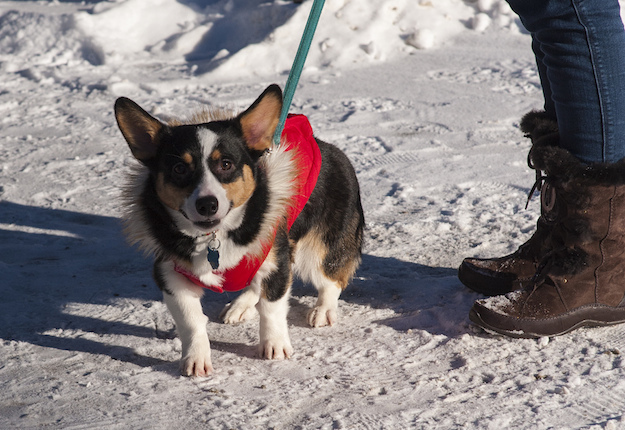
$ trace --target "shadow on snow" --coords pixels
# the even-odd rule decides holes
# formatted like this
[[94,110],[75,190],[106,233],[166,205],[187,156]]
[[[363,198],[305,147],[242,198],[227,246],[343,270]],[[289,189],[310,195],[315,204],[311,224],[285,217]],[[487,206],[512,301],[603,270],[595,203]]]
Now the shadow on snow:
[[[117,335],[150,338],[174,338],[173,324],[169,316],[156,315],[152,327],[133,324],[118,320],[110,321],[96,315],[75,315],[70,312],[80,304],[151,307],[163,297],[151,279],[151,262],[126,244],[121,232],[120,218],[0,202],[0,269],[2,273],[0,285],[0,339],[26,342],[44,347],[106,355],[114,359],[147,367],[168,363],[158,358],[140,355],[130,346],[111,345],[104,336]],[[398,330],[419,329],[454,337],[466,332],[467,290],[461,287],[455,276],[455,269],[429,267],[396,259],[364,255],[362,264],[353,282],[341,297],[344,302],[377,308],[390,308],[399,316],[378,322]],[[203,306],[211,321],[217,321],[221,309],[236,295],[207,292]],[[213,348],[225,351],[247,350],[245,346],[211,341]],[[293,296],[315,295],[314,287],[295,283]],[[54,335],[56,330],[78,330],[92,335],[73,338]]]
[[204,0],[196,1],[178,0],[182,3],[194,7],[207,8],[212,11],[209,20],[206,24],[208,29],[199,42],[185,57],[186,61],[197,66],[197,73],[202,74],[211,71],[245,47],[262,42],[277,28],[285,24],[297,10],[298,4],[281,2],[271,3],[265,3],[254,0],[237,0],[225,3],[214,0]]

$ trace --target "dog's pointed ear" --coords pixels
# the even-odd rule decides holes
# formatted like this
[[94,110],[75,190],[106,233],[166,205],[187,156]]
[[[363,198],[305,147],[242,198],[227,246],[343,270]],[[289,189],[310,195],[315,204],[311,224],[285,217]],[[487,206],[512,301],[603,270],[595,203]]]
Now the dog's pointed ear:
[[157,137],[160,131],[166,126],[160,121],[149,114],[133,101],[124,97],[119,97],[115,103],[115,115],[119,128],[127,142],[135,158],[143,162],[145,162],[155,157],[158,146],[158,141]]
[[247,110],[240,114],[238,118],[240,123],[244,138],[249,148],[260,151],[263,151],[270,148],[273,143],[273,137],[278,124],[283,103],[282,92],[278,85],[273,84],[269,86]]

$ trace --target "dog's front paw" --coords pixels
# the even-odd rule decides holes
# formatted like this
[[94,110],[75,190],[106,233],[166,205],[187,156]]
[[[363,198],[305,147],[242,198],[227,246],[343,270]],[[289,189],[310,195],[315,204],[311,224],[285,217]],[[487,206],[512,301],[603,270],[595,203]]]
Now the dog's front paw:
[[337,306],[331,307],[320,305],[322,306],[316,306],[308,312],[308,322],[310,326],[314,327],[333,326],[337,321]]
[[288,336],[284,339],[268,339],[260,342],[259,348],[259,352],[262,358],[280,360],[287,358],[290,358],[293,353],[293,349],[290,342]]
[[206,348],[192,348],[188,353],[184,354],[180,364],[181,372],[184,376],[206,377],[213,373],[213,369],[211,359],[210,347]]

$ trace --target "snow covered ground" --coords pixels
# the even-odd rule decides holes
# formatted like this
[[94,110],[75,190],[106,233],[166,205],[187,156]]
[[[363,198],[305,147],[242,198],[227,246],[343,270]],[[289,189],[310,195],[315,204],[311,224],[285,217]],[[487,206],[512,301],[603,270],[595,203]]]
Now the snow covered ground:
[[247,0],[129,0],[74,2],[0,1],[0,428],[214,429],[249,428],[303,429],[426,428],[504,429],[625,428],[625,327],[580,330],[558,339],[516,340],[488,335],[469,324],[467,311],[479,296],[460,285],[455,270],[464,256],[493,256],[512,251],[532,233],[538,210],[536,198],[523,210],[534,177],[525,162],[529,144],[517,127],[526,111],[541,107],[541,92],[527,36],[503,0],[328,0],[291,111],[308,115],[318,137],[336,144],[351,158],[359,177],[367,221],[365,254],[356,278],[340,300],[338,326],[311,330],[304,318],[314,299],[313,287],[296,284],[289,319],[295,355],[288,361],[265,361],[256,357],[257,322],[228,327],[217,320],[220,311],[235,295],[205,294],[215,373],[209,378],[183,378],[177,373],[180,348],[171,319],[150,276],[151,262],[126,245],[120,231],[118,195],[131,156],[114,122],[112,107],[117,96],[129,96],[159,116],[187,115],[204,104],[244,108],[271,82],[284,85],[311,3]]

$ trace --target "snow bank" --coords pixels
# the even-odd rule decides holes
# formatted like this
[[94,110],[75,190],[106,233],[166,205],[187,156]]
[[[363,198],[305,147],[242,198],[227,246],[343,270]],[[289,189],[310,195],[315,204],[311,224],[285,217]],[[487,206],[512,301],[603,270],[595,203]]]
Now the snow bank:
[[13,72],[24,69],[23,73],[37,74],[36,70],[31,68],[44,67],[51,68],[61,65],[75,65],[82,62],[86,62],[96,66],[101,64],[106,60],[103,52],[79,31],[74,27],[72,14],[42,14],[37,12],[10,10],[0,15],[0,56],[2,60],[0,66],[4,71]]
[[[98,66],[106,64],[115,70],[123,70],[129,65],[148,65],[165,61],[189,68],[196,75],[203,75],[212,82],[231,79],[261,77],[286,73],[290,70],[312,3],[308,1],[298,4],[284,0],[261,2],[257,0],[200,0],[196,1],[158,0],[126,0],[115,2],[97,2],[93,4],[50,3],[42,8],[33,7],[30,2],[6,2],[0,9],[4,11],[0,18],[0,68],[11,71],[20,71],[38,81],[45,79],[60,82],[66,69],[82,63]],[[479,0],[472,2],[457,0],[340,0],[326,2],[304,70],[344,70],[384,63],[426,49],[439,48],[468,30],[481,32],[492,26],[518,32],[517,22],[504,0]]]
[[190,7],[186,6],[175,0],[130,0],[114,4],[98,3],[90,13],[80,12],[75,15],[75,21],[76,27],[97,42],[103,49],[107,56],[114,60],[122,61],[126,58],[151,48],[156,44],[165,42],[174,37],[179,37],[187,31],[196,27],[198,16]]
[[[89,12],[78,12],[74,18],[75,26],[104,53],[107,61],[117,63],[165,55],[173,61],[192,61],[198,73],[212,72],[212,78],[232,78],[246,76],[262,76],[289,71],[313,1],[307,1],[300,5],[287,1],[261,2],[257,0],[226,0],[195,2],[128,0],[120,3],[99,3]],[[479,0],[475,2],[465,2],[461,0],[340,0],[327,2],[306,64],[309,70],[328,68],[340,69],[382,62],[423,49],[438,47],[467,29],[482,31],[494,23],[499,27],[517,28],[506,2],[494,0]]]

